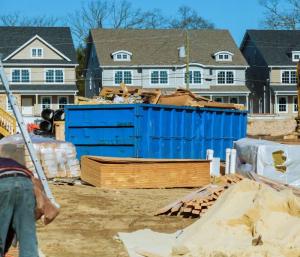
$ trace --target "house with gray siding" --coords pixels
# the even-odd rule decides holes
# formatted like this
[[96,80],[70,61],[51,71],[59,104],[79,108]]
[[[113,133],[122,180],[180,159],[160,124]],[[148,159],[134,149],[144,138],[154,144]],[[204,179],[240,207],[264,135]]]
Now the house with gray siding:
[[[146,29],[94,29],[90,31],[87,47],[85,96],[92,97],[99,94],[99,90],[103,87],[118,87],[122,81],[128,86],[149,89],[159,88],[165,91],[173,91],[179,88],[186,88],[186,81],[185,77],[189,77],[189,87],[192,92],[212,99],[219,102],[248,104],[248,96],[250,92],[246,87],[245,74],[248,65],[228,30],[190,30],[186,31],[171,29],[150,30]],[[186,72],[186,37],[188,37],[189,43],[189,76],[185,76]]]
[[[70,28],[66,27],[12,27],[0,27],[0,43],[1,47],[0,52],[2,56],[2,61],[5,72],[10,83],[10,88],[14,95],[20,107],[26,123],[32,123],[38,121],[42,110],[46,108],[59,109],[70,103],[74,103],[74,98],[77,92],[75,69],[77,65],[76,54],[71,34]],[[3,87],[0,83],[0,107],[10,113],[11,109]]]
[[296,68],[300,58],[300,30],[247,30],[240,48],[250,67],[247,71],[246,75],[248,87],[251,91],[250,100],[250,111],[254,113],[269,113],[284,116],[296,116],[298,108],[297,103]]

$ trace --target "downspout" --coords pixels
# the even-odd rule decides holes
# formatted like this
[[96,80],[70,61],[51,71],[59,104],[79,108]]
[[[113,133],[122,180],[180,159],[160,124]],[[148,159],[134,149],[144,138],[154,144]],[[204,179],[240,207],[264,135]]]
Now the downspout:
[[269,92],[269,102],[270,114],[274,114],[275,113],[274,108],[274,106],[272,104],[272,94],[271,83],[271,79],[272,67],[270,67],[269,72],[269,78],[268,82]]
[[264,83],[264,89],[263,87],[264,93],[263,92],[264,97],[263,112],[265,115],[266,113],[266,86]]

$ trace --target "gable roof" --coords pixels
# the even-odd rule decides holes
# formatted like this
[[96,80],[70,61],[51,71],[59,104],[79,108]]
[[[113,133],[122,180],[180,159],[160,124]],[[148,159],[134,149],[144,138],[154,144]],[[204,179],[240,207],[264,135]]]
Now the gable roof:
[[295,65],[296,63],[292,61],[291,51],[300,51],[300,30],[247,30],[243,41],[241,45],[241,51],[245,47],[248,41],[253,42],[258,49],[268,65],[280,66],[283,65]]
[[[100,64],[105,66],[151,65],[181,65],[185,63],[185,58],[178,58],[178,48],[185,45],[185,34],[184,30],[168,29],[153,30],[145,29],[92,29],[90,35],[96,49],[96,53]],[[190,63],[199,63],[205,65],[230,66],[232,65],[247,66],[247,62],[236,45],[228,30],[188,30],[190,45]],[[119,50],[125,50],[132,53],[132,58],[131,62],[114,62],[110,54]],[[233,61],[224,63],[215,61],[214,54],[220,51],[228,51],[234,53]]]
[[[66,27],[19,27],[9,26],[1,27],[0,25],[0,51],[2,55],[3,63],[11,63],[11,60],[4,60],[11,54],[37,36],[38,36],[44,44],[45,42],[51,46],[52,50],[56,50],[63,58],[64,55],[68,59],[61,60],[57,60],[57,63],[64,64],[75,64],[77,63],[75,50],[71,34],[70,28]],[[35,59],[33,63],[53,63],[53,60],[48,60],[43,58],[41,59]],[[19,63],[28,63],[29,60],[21,60],[16,61]],[[12,63],[16,63],[15,61]]]

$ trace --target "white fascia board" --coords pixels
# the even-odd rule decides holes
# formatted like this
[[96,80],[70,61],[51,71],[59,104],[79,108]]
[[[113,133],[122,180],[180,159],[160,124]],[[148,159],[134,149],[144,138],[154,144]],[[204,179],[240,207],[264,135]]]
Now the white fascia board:
[[293,94],[297,95],[297,91],[282,91],[274,90],[274,92],[278,95],[286,95],[290,94],[291,95],[295,95]]
[[242,92],[236,91],[232,92],[224,91],[225,92],[219,91],[199,91],[191,89],[193,91],[191,92],[202,94],[200,93],[205,94],[220,94],[235,95],[235,94],[242,95],[248,95],[251,93],[249,92]]
[[32,42],[37,39],[39,40],[55,52],[62,57],[68,61],[72,61],[70,59],[54,47],[51,45],[46,41],[39,36],[37,35],[36,35],[30,39],[18,48],[4,59],[3,61],[5,61],[9,59],[17,53],[28,45]]
[[[122,65],[124,66],[118,65],[99,65],[99,68],[124,68],[147,68],[174,68],[172,67],[178,68],[182,68],[186,67],[186,64],[181,64],[183,65]],[[228,68],[232,69],[237,68],[243,68],[245,69],[251,67],[248,65],[249,66],[237,65],[205,65],[197,63],[190,63],[190,65],[191,65],[208,68]]]
[[66,67],[64,66],[69,67],[76,67],[80,65],[78,64],[51,64],[47,63],[49,64],[41,63],[3,63],[3,64],[4,67],[8,66],[6,67],[15,66],[24,66],[28,67],[33,66],[47,66],[51,67],[53,66]]
[[[13,92],[24,94],[35,94],[39,95],[41,94],[48,93],[52,95],[62,95],[60,94],[74,95],[74,93],[78,92],[78,90],[74,91],[75,90],[69,91],[62,91],[52,90],[54,91],[48,90],[10,90]],[[2,90],[0,92],[4,92],[6,91]]]
[[270,65],[267,67],[272,68],[296,68],[297,65],[296,64],[294,65]]

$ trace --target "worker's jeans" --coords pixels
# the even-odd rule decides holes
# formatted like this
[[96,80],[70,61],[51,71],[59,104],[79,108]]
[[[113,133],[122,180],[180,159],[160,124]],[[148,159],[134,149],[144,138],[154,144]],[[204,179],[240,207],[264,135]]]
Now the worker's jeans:
[[8,230],[11,223],[16,234],[19,244],[19,257],[38,257],[37,242],[34,209],[35,211],[35,198],[32,183],[30,179],[23,177],[8,177],[0,179],[0,251],[0,256],[3,255],[5,240],[6,241]]

